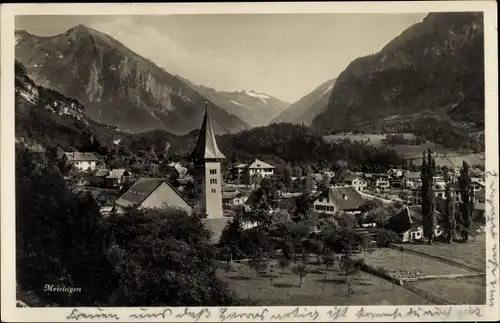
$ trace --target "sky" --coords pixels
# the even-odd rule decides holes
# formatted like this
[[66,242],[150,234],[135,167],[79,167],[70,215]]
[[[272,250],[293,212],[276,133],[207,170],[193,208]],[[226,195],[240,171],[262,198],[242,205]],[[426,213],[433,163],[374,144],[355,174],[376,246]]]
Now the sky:
[[344,14],[228,14],[141,16],[46,16],[16,16],[16,29],[23,29],[38,36],[50,36],[64,32],[74,26],[82,24],[110,35],[140,55],[146,57],[172,74],[177,74],[197,84],[208,86],[220,91],[231,91],[252,90],[269,94],[279,99],[292,103],[307,94],[326,81],[336,77],[356,58],[378,52],[383,46],[410,26],[422,20],[426,14]]

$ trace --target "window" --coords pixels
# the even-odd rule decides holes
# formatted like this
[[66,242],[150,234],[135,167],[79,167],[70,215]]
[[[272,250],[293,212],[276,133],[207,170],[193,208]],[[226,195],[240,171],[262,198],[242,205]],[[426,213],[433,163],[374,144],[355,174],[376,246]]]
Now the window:
[[211,193],[216,193],[216,189],[212,188],[211,191]]
[[217,184],[217,179],[210,179],[210,184]]
[[209,175],[210,174],[212,175],[217,174],[217,170],[215,169],[210,169],[209,171]]

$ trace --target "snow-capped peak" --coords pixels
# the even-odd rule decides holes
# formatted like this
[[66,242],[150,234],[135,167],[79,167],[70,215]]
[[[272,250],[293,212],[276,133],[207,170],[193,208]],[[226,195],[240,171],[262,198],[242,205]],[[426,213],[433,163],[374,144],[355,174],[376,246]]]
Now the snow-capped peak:
[[244,92],[245,94],[250,96],[255,97],[266,100],[266,99],[270,99],[270,96],[267,95],[263,93],[259,93],[252,90],[245,90]]

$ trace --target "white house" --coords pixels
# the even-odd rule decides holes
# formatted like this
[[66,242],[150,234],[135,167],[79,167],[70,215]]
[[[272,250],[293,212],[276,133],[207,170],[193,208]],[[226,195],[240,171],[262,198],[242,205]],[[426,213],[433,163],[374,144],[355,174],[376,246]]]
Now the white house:
[[389,176],[384,174],[385,175],[378,174],[376,175],[375,176],[374,185],[377,190],[384,191],[390,188],[390,183]]
[[249,178],[251,178],[255,176],[263,178],[269,178],[273,176],[274,174],[275,167],[269,164],[264,162],[257,159],[255,159],[253,163],[251,163],[248,167],[248,172]]
[[330,187],[319,194],[313,202],[313,207],[316,212],[329,214],[333,214],[340,211],[353,214],[361,213],[360,207],[366,202],[361,193],[354,188],[349,186],[344,187]]
[[69,163],[81,171],[96,170],[98,160],[94,153],[84,152],[65,152],[63,158]]
[[344,175],[341,181],[344,185],[351,186],[358,191],[362,191],[367,189],[368,187],[368,181],[361,176],[356,174],[349,173],[345,175]]

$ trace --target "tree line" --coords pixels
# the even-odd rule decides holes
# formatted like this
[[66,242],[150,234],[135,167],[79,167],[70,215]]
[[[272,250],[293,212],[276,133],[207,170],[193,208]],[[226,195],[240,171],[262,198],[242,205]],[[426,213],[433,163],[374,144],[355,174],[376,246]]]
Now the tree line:
[[[22,145],[17,145],[16,151],[16,276],[19,298],[29,295],[36,295],[31,300],[32,306],[193,306],[237,305],[241,304],[215,275],[217,267],[216,255],[210,243],[210,234],[198,218],[176,209],[154,210],[128,210],[125,214],[103,217],[96,202],[90,194],[79,194],[70,189],[64,180],[57,163],[44,153],[31,151]],[[81,288],[81,291],[70,294],[46,291],[45,285]]]

